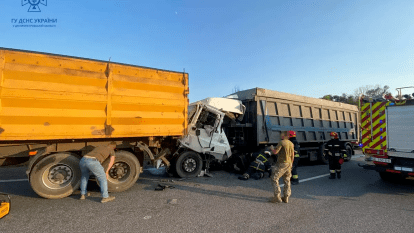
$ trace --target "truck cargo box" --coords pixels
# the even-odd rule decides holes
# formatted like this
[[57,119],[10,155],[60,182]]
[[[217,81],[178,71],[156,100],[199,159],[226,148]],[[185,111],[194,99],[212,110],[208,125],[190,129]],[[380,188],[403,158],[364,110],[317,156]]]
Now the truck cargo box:
[[339,133],[339,139],[343,141],[358,142],[358,110],[357,106],[320,99],[307,97],[275,91],[259,88],[255,88],[235,93],[240,101],[241,99],[246,108],[246,112],[244,118],[243,123],[253,125],[252,132],[244,135],[245,141],[253,142],[252,146],[258,146],[261,144],[276,144],[280,139],[280,135],[281,131],[295,130],[297,134],[297,139],[303,149],[306,146],[313,146],[317,148],[320,144],[329,140],[329,133],[333,131]]
[[87,139],[162,136],[180,136],[184,134],[187,126],[188,86],[188,73],[183,73],[136,66],[103,61],[49,54],[0,48],[0,143],[21,141],[69,139]]

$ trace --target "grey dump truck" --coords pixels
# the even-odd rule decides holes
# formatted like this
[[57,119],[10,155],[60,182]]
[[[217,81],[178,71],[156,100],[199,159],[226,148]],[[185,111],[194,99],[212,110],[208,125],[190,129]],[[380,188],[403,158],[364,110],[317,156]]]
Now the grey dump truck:
[[246,109],[242,121],[232,121],[225,125],[225,131],[234,155],[240,154],[248,151],[252,152],[257,151],[271,145],[276,145],[280,139],[281,132],[291,130],[296,131],[298,141],[300,145],[300,157],[314,161],[318,160],[324,163],[328,162],[327,158],[324,152],[325,144],[330,139],[329,132],[337,132],[340,140],[345,142],[349,161],[354,153],[353,146],[358,143],[359,138],[358,107],[353,105],[335,102],[327,100],[307,97],[275,91],[259,88],[246,90],[237,92],[227,97],[241,100]]

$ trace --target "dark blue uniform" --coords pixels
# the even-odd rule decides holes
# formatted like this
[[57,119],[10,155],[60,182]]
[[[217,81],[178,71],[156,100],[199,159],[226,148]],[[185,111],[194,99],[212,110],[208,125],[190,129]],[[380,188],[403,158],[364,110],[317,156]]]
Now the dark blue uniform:
[[269,157],[271,156],[265,153],[256,153],[252,155],[254,159],[250,164],[247,170],[242,176],[238,177],[238,178],[242,180],[246,180],[250,178],[251,177],[255,178],[256,180],[264,177],[264,172],[270,172],[271,165],[269,161]]
[[294,147],[295,155],[294,160],[292,166],[292,174],[291,183],[294,185],[299,184],[299,180],[297,170],[298,165],[300,158],[300,148],[299,144],[296,139],[296,137],[290,137],[289,140],[293,143]]
[[337,176],[339,180],[341,177],[341,159],[343,163],[344,154],[346,154],[346,149],[343,142],[342,142],[338,139],[332,139],[327,142],[325,150],[327,151],[329,155],[329,159],[330,179],[335,179],[335,176]]

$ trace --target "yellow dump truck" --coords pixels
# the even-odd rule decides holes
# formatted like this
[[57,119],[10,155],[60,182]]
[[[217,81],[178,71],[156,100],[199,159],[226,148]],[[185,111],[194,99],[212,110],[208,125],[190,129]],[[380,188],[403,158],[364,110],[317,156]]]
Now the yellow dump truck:
[[0,48],[0,163],[7,163],[7,159],[25,157],[29,157],[27,173],[32,188],[39,195],[46,198],[60,198],[68,196],[79,187],[81,174],[78,164],[81,157],[97,145],[107,144],[111,141],[117,141],[116,160],[110,171],[108,182],[109,190],[113,192],[126,190],[134,184],[142,171],[144,156],[148,156],[152,162],[161,161],[166,165],[170,164],[168,156],[175,150],[178,138],[184,135],[187,129],[188,88],[188,73],[170,71],[104,61],[18,50]]

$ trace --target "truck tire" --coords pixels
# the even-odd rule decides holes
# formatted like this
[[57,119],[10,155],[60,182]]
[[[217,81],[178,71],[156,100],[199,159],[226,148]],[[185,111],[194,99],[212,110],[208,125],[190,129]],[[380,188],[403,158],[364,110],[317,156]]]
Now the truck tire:
[[[109,179],[107,180],[108,186],[108,192],[121,192],[126,190],[132,187],[136,182],[139,177],[140,173],[140,163],[136,156],[129,152],[120,150],[122,151],[116,151],[116,156],[114,164],[109,171]],[[105,171],[107,170],[110,160],[106,159],[102,165]]]
[[322,144],[319,148],[318,155],[318,160],[323,164],[328,164],[329,162],[328,156],[325,151],[325,147],[326,143]]
[[176,172],[178,176],[182,178],[191,177],[196,177],[201,171],[203,164],[202,159],[198,153],[191,151],[185,151],[179,156],[175,163]]
[[66,197],[70,195],[79,188],[80,184],[81,172],[79,166],[79,158],[69,153],[57,153],[45,157],[38,162],[31,170],[29,178],[32,189],[41,197],[52,199],[57,199]]
[[353,150],[351,145],[350,144],[346,144],[346,150],[347,158],[344,159],[345,162],[347,162],[351,160],[352,156],[352,154]]

